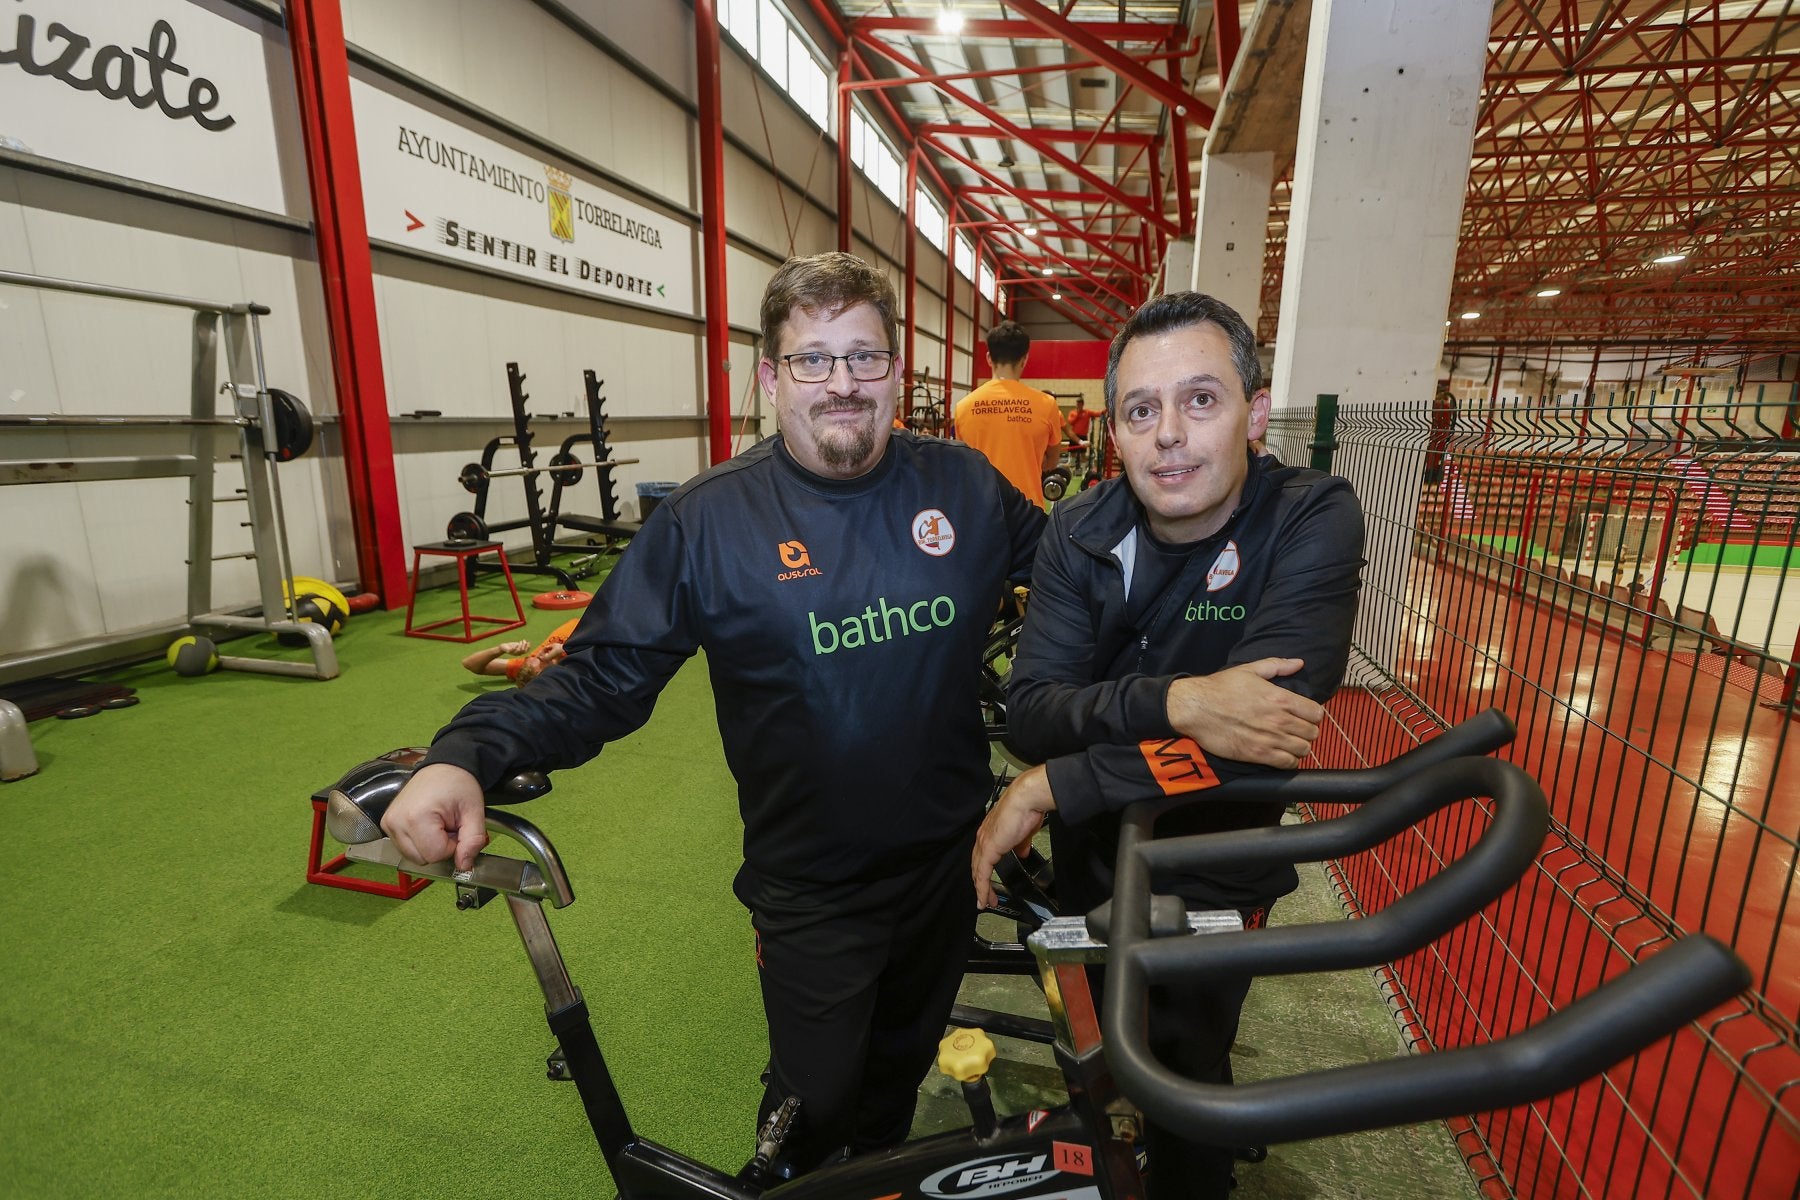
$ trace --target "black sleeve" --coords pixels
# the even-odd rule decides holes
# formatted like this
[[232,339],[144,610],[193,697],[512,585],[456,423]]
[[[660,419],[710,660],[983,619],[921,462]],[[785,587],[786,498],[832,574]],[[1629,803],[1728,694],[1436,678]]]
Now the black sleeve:
[[523,768],[558,769],[576,766],[596,756],[604,744],[634,731],[646,721],[663,686],[698,646],[685,534],[671,504],[663,504],[634,537],[566,644],[567,657],[521,688],[484,694],[467,705],[435,738],[425,763],[444,762],[467,769],[487,789]]
[[[1266,657],[1291,657],[1305,660],[1303,671],[1276,682],[1323,704],[1336,690],[1346,668],[1363,564],[1364,527],[1360,506],[1346,481],[1334,478],[1316,487],[1278,533],[1275,565],[1241,638],[1228,656],[1227,667]],[[1065,820],[1075,824],[1132,802],[1208,788],[1265,769],[1260,766],[1208,755],[1191,739],[1177,736],[1167,724],[1166,706],[1160,706],[1154,718],[1131,736],[1087,743],[1086,749],[1054,759],[1048,766],[1052,792]],[[1160,677],[1161,695],[1178,675]]]
[[1029,499],[998,471],[993,469],[999,485],[1003,520],[1008,531],[1011,551],[1008,579],[1014,584],[1031,581],[1034,560],[1047,520],[1043,508]]
[[1051,518],[1038,549],[1030,599],[1008,682],[1007,719],[1011,747],[1028,760],[1041,762],[1059,755],[1077,753],[1096,743],[1131,742],[1157,734],[1172,734],[1166,715],[1166,695],[1171,678],[1132,674],[1113,680],[1093,681],[1102,668],[1101,658],[1110,659],[1120,647],[1100,648],[1096,643],[1097,571],[1109,568],[1092,562],[1069,540],[1065,510],[1059,508]]

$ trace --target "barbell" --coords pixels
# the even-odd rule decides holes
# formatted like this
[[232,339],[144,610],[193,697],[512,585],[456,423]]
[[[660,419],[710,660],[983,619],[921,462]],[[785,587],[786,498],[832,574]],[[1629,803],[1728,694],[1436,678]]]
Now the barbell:
[[519,477],[547,473],[559,484],[569,487],[579,483],[581,473],[587,469],[606,470],[617,466],[636,464],[642,460],[635,458],[611,459],[592,463],[578,461],[571,455],[560,452],[550,458],[548,467],[525,467],[491,470],[476,462],[467,463],[459,472],[458,481],[471,494],[479,493],[488,479],[503,477]]

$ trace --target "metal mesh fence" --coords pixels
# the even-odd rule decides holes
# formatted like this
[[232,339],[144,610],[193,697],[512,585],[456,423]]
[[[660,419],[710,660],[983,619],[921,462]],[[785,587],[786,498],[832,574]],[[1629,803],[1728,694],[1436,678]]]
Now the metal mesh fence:
[[[1796,395],[1785,383],[1778,391],[1633,393],[1586,404],[1533,398],[1472,404],[1344,405],[1337,414],[1335,470],[1355,483],[1366,510],[1369,557],[1350,673],[1315,752],[1324,767],[1376,763],[1491,705],[1510,713],[1521,731],[1505,754],[1541,781],[1553,807],[1553,831],[1531,874],[1517,889],[1437,946],[1392,965],[1384,983],[1409,1038],[1437,1049],[1495,1039],[1534,1021],[1686,932],[1703,930],[1728,941],[1753,969],[1755,989],[1663,1045],[1562,1097],[1457,1123],[1457,1139],[1485,1194],[1542,1197],[1791,1197],[1800,1193],[1800,1045],[1800,917],[1793,894],[1800,807],[1794,660],[1800,628],[1800,442],[1795,442]],[[1353,910],[1376,911],[1460,853],[1486,823],[1479,805],[1463,805],[1375,851],[1335,865],[1340,888]],[[1308,462],[1314,414],[1289,410],[1272,420],[1268,442],[1283,462]]]

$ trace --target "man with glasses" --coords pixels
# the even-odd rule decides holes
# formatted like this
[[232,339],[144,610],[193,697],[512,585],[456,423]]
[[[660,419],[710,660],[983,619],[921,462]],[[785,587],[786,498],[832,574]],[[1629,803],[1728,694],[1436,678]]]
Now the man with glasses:
[[696,649],[705,648],[720,730],[744,822],[744,861],[733,890],[750,911],[772,1053],[761,1119],[792,1095],[802,1102],[783,1166],[803,1171],[843,1151],[868,1151],[902,1141],[962,974],[975,912],[966,866],[992,781],[979,703],[979,661],[991,617],[1010,579],[1027,571],[1045,516],[971,448],[891,429],[906,366],[896,351],[898,300],[887,277],[849,254],[832,253],[787,261],[771,279],[763,301],[759,379],[777,411],[780,433],[685,483],[655,510],[595,597],[556,668],[525,689],[477,698],[450,723],[382,823],[401,851],[418,862],[453,857],[465,867],[483,844],[482,790],[523,767],[572,768],[646,721],[661,687]]
[[[988,899],[995,862],[1049,819],[1059,903],[1066,912],[1086,912],[1110,897],[1120,809],[1133,801],[1187,795],[1196,801],[1158,819],[1156,834],[1166,836],[1273,825],[1281,820],[1281,803],[1207,803],[1204,789],[1253,771],[1294,768],[1309,752],[1346,666],[1363,562],[1363,514],[1347,481],[1256,454],[1271,408],[1251,330],[1235,310],[1207,295],[1184,291],[1155,298],[1131,317],[1111,344],[1105,387],[1109,431],[1125,473],[1057,506],[1034,569],[1033,589],[1008,687],[1009,743],[1039,765],[1021,774],[988,814],[971,865],[978,893]],[[1249,980],[1223,979],[1151,990],[1149,1039],[1164,1063],[1201,1082],[1230,1082],[1229,1053]],[[1231,1186],[1232,1149],[1189,1144],[1152,1124],[1147,1131],[1149,1200],[1221,1200]],[[1249,926],[1262,924],[1273,901],[1298,884],[1293,867],[1245,866],[1171,881],[1190,908],[1238,909]]]

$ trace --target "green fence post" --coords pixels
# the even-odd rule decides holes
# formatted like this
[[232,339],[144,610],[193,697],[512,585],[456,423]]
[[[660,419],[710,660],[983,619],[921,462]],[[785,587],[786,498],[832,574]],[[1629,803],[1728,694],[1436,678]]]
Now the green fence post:
[[1331,472],[1332,453],[1338,446],[1335,436],[1335,427],[1338,405],[1338,394],[1318,394],[1316,407],[1314,437],[1310,445],[1312,452],[1311,467],[1326,474]]

